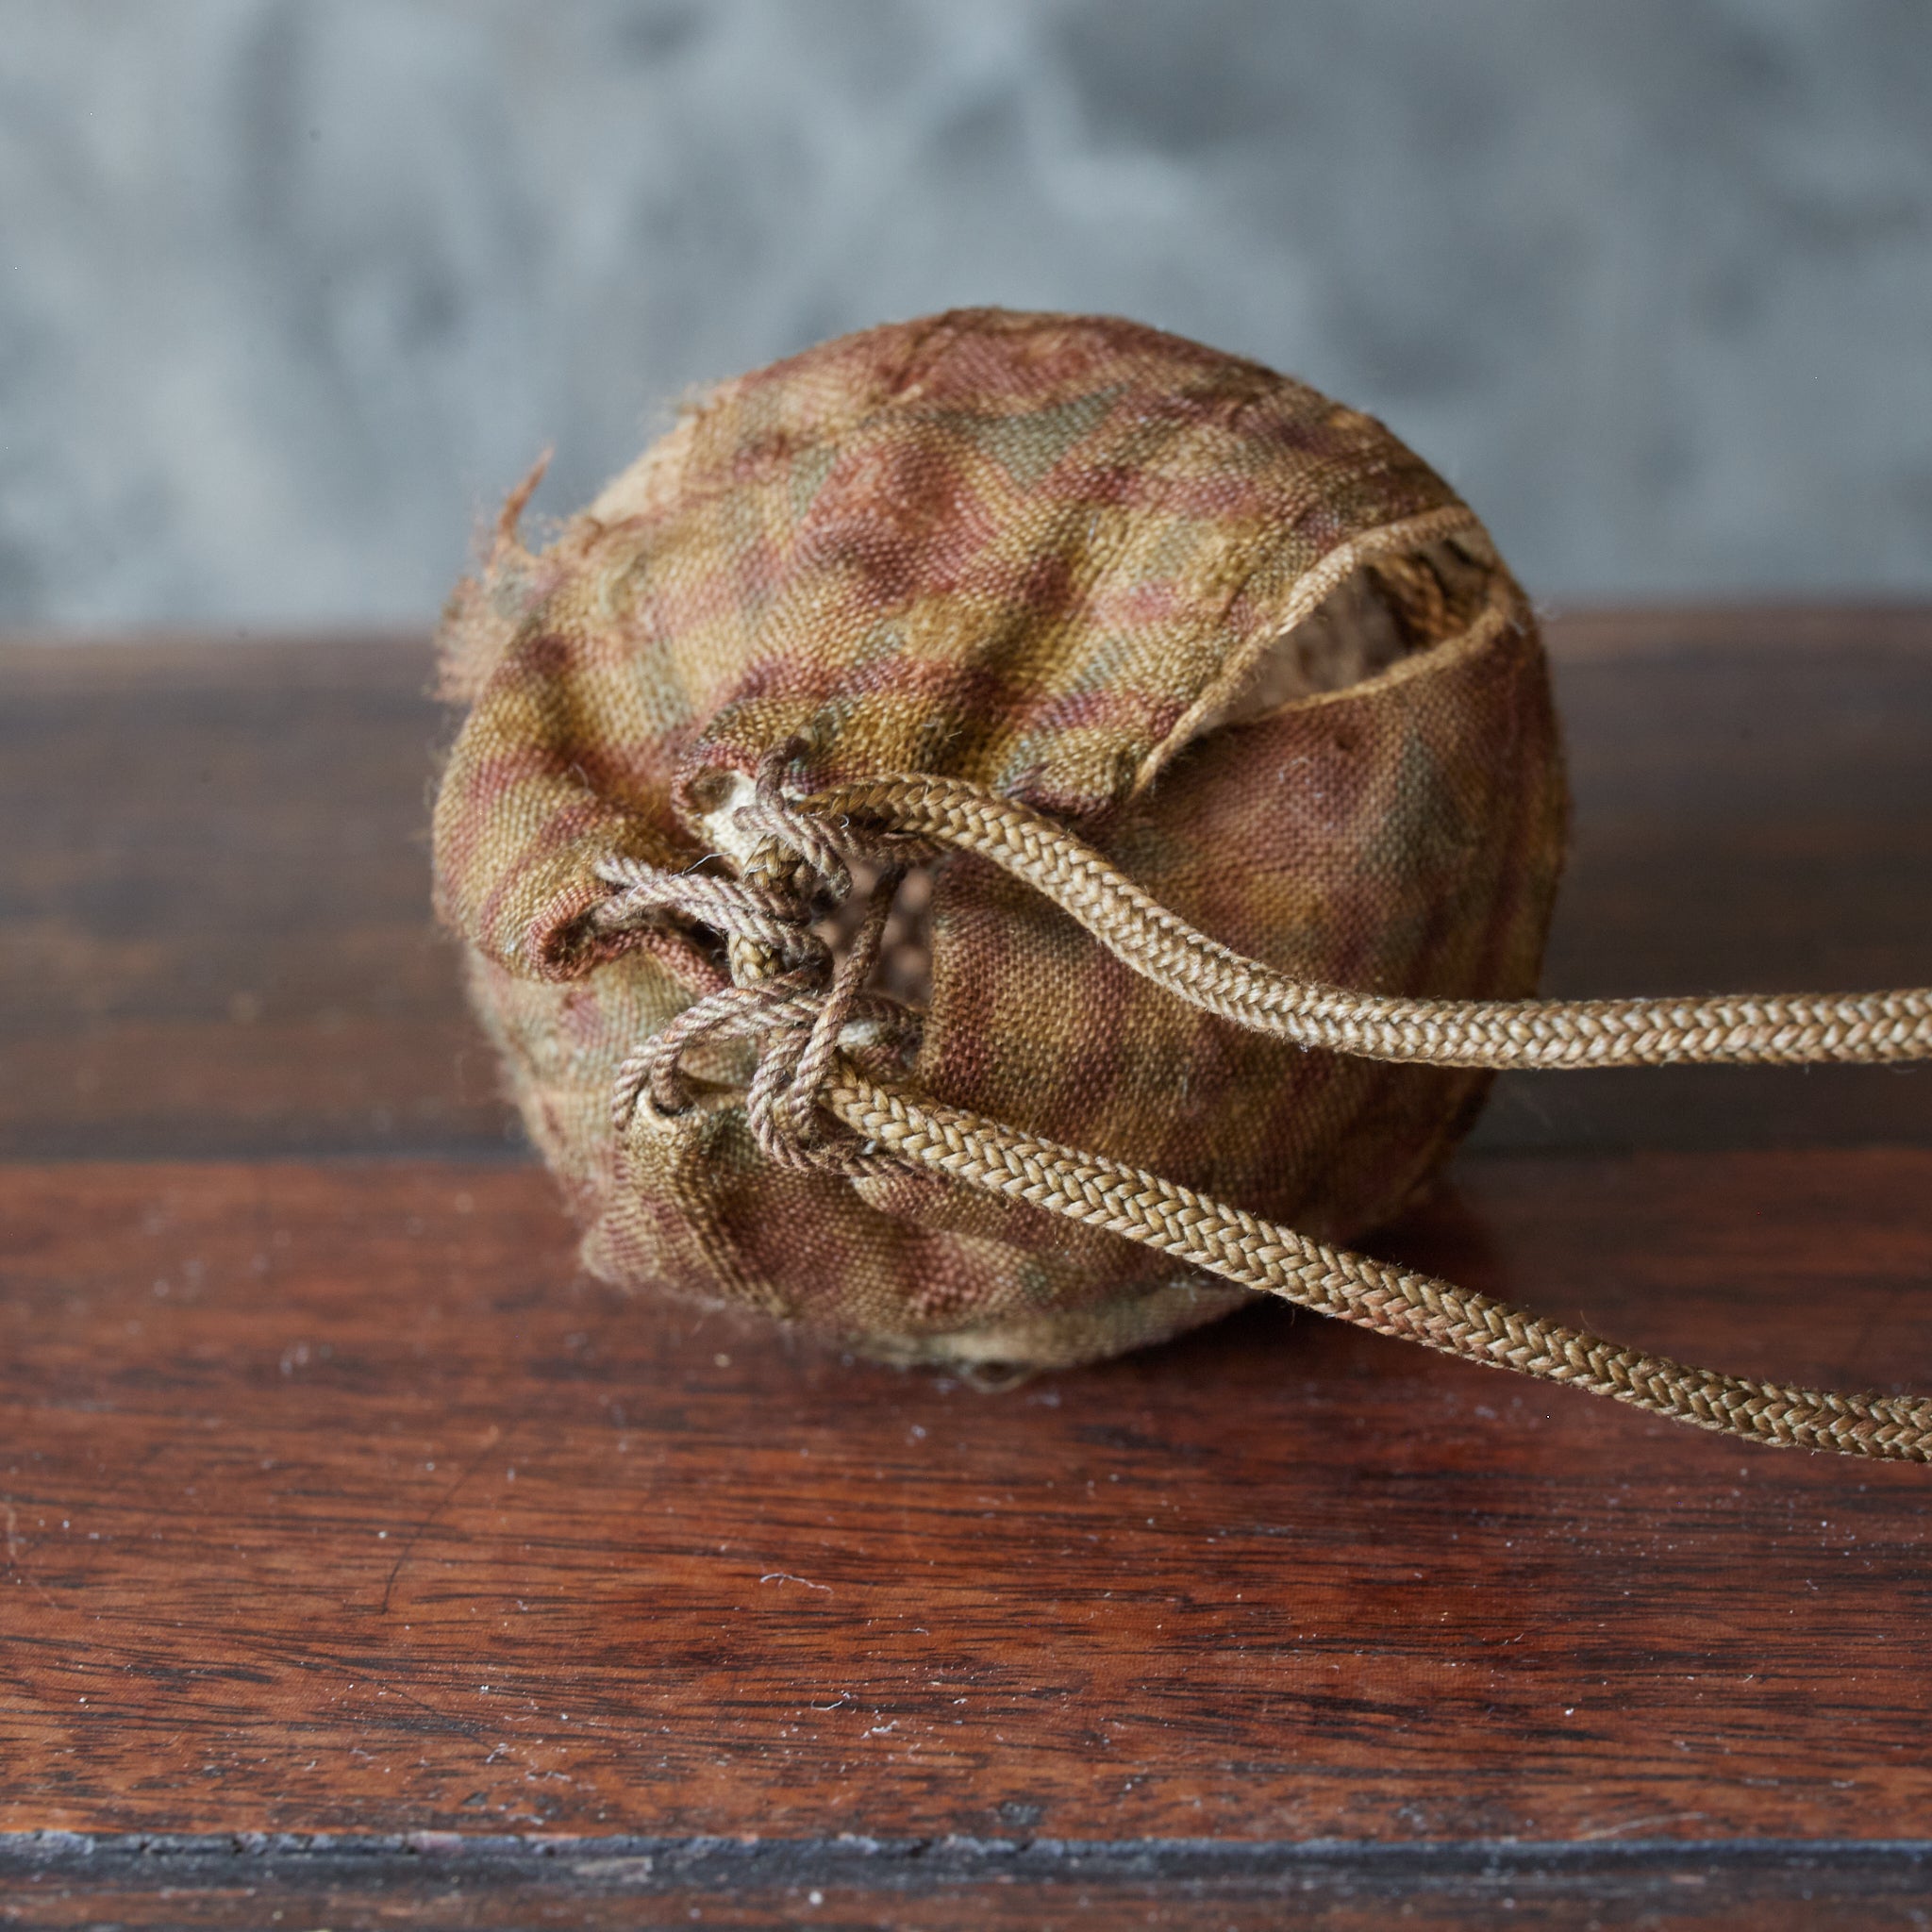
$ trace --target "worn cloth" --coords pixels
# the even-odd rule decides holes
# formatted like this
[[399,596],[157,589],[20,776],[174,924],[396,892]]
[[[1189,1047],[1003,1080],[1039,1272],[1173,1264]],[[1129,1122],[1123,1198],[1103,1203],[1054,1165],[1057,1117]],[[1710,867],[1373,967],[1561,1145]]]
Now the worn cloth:
[[[529,1129],[585,1220],[587,1264],[618,1284],[750,1306],[891,1358],[1041,1365],[1087,1359],[1160,1338],[1225,1310],[1246,1292],[1116,1236],[911,1171],[848,1176],[768,1160],[731,1097],[749,1050],[720,1042],[709,1068],[723,1103],[614,1128],[610,1086],[631,1048],[728,979],[724,948],[700,927],[603,927],[609,861],[733,865],[728,812],[774,748],[802,735],[812,790],[908,774],[963,778],[1053,815],[1184,919],[1241,952],[1302,977],[1379,992],[1507,999],[1532,991],[1561,857],[1564,794],[1544,662],[1530,610],[1475,520],[1437,475],[1372,420],[1257,365],[1119,320],[969,311],[862,332],[718,387],[540,553],[520,541],[514,503],[483,571],[453,596],[443,630],[446,693],[468,709],[436,803],[438,904],[470,951],[474,994]],[[933,866],[924,931],[931,985],[907,1089],[1140,1167],[1336,1241],[1397,1213],[1440,1165],[1481,1101],[1483,1073],[1347,1058],[1254,1035],[1135,975],[1054,907],[982,859],[958,853]]]

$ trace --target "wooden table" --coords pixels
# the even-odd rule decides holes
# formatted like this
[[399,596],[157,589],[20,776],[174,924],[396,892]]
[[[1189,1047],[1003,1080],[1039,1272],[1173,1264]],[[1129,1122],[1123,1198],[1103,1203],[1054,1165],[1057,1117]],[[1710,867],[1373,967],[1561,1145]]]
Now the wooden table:
[[[551,1187],[510,1126],[426,907],[425,806],[440,719],[420,640],[251,642],[208,637],[0,653],[0,1925],[1262,1925],[1294,1907],[1329,1924],[1924,1925],[1932,1907],[1932,1474],[1739,1446],[1264,1306],[1174,1347],[993,1396],[607,1291],[581,1275]],[[1546,981],[1557,993],[1922,983],[1932,963],[1932,612],[1737,610],[1573,617],[1550,626],[1577,791],[1575,854]],[[1917,1069],[1512,1076],[1434,1205],[1377,1241],[1380,1250],[1631,1340],[1750,1373],[1932,1389],[1932,1073]]]

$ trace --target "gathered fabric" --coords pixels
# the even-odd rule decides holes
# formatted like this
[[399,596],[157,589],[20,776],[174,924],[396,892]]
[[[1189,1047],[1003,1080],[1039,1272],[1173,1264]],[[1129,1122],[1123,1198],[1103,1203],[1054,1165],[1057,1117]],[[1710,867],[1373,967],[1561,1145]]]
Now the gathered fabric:
[[1125,322],[974,310],[860,333],[720,387],[539,553],[524,547],[513,497],[484,572],[453,598],[444,627],[444,690],[468,709],[436,807],[438,903],[468,947],[473,995],[528,1126],[584,1222],[587,1265],[619,1285],[746,1307],[894,1361],[939,1361],[989,1380],[1156,1342],[1265,1291],[1424,1345],[1762,1441],[1924,1459],[1932,1414],[1920,1401],[1757,1384],[1635,1352],[1351,1250],[1424,1190],[1473,1119],[1495,1068],[1902,1059],[1932,1055],[1932,993],[1552,1002],[1532,997],[1561,857],[1566,799],[1534,614],[1469,509],[1380,425],[1267,370]]

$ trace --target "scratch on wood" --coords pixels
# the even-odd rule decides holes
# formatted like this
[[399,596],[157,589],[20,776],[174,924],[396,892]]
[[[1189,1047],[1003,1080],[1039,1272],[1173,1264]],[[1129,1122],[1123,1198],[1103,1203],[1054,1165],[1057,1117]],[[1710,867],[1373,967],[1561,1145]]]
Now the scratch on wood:
[[519,1424],[513,1422],[506,1431],[492,1424],[483,1446],[444,1491],[437,1502],[411,1532],[396,1558],[386,1579],[379,1610],[381,1616],[389,1613],[394,1585],[424,1536],[442,1515],[454,1499],[489,1457],[498,1452],[513,1437]]

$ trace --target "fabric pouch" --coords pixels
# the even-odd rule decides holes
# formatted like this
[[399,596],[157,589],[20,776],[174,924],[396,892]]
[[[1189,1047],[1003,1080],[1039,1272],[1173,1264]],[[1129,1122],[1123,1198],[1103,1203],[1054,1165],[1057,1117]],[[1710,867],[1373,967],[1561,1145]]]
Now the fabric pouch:
[[1256,365],[1123,321],[976,310],[855,334],[715,389],[538,555],[523,546],[513,497],[482,575],[458,589],[443,631],[447,693],[469,708],[436,805],[436,886],[527,1125],[586,1222],[586,1263],[610,1282],[748,1307],[889,1359],[950,1363],[981,1379],[1092,1359],[1179,1332],[1261,1291],[1437,1349],[1763,1442],[1932,1458],[1932,1403],[1759,1383],[1644,1354],[1339,1245],[1400,1211],[1451,1152],[1495,1069],[1932,1058],[1932,991],[1562,1002],[1531,998],[1561,857],[1566,805],[1544,660],[1529,607],[1469,508],[1378,424]]
[[[1244,1291],[1124,1238],[925,1174],[845,1174],[766,1158],[734,1103],[611,1124],[611,1083],[633,1046],[729,976],[697,932],[598,928],[591,915],[621,889],[597,872],[613,855],[682,871],[736,853],[730,814],[773,750],[804,740],[793,775],[806,791],[912,773],[958,779],[1053,816],[1190,923],[1300,977],[1388,993],[1509,998],[1532,991],[1562,853],[1565,799],[1544,663],[1532,614],[1473,513],[1379,424],[1258,366],[1124,322],[978,310],[852,335],[711,391],[539,556],[522,547],[511,511],[481,577],[458,591],[443,632],[447,692],[470,707],[436,808],[440,905],[471,951],[473,991],[530,1132],[587,1222],[586,1262],[611,1282],[749,1305],[881,1356],[972,1364],[1069,1364],[1160,1339],[1245,1300]],[[1436,1171],[1481,1103],[1485,1072],[1378,1063],[1264,1038],[1150,985],[1054,906],[981,858],[952,852],[903,890],[888,951],[922,1016],[908,1074],[915,1090],[1142,1167],[1338,1241],[1394,1216]],[[713,1048],[713,1092],[742,1099],[749,1048]]]

